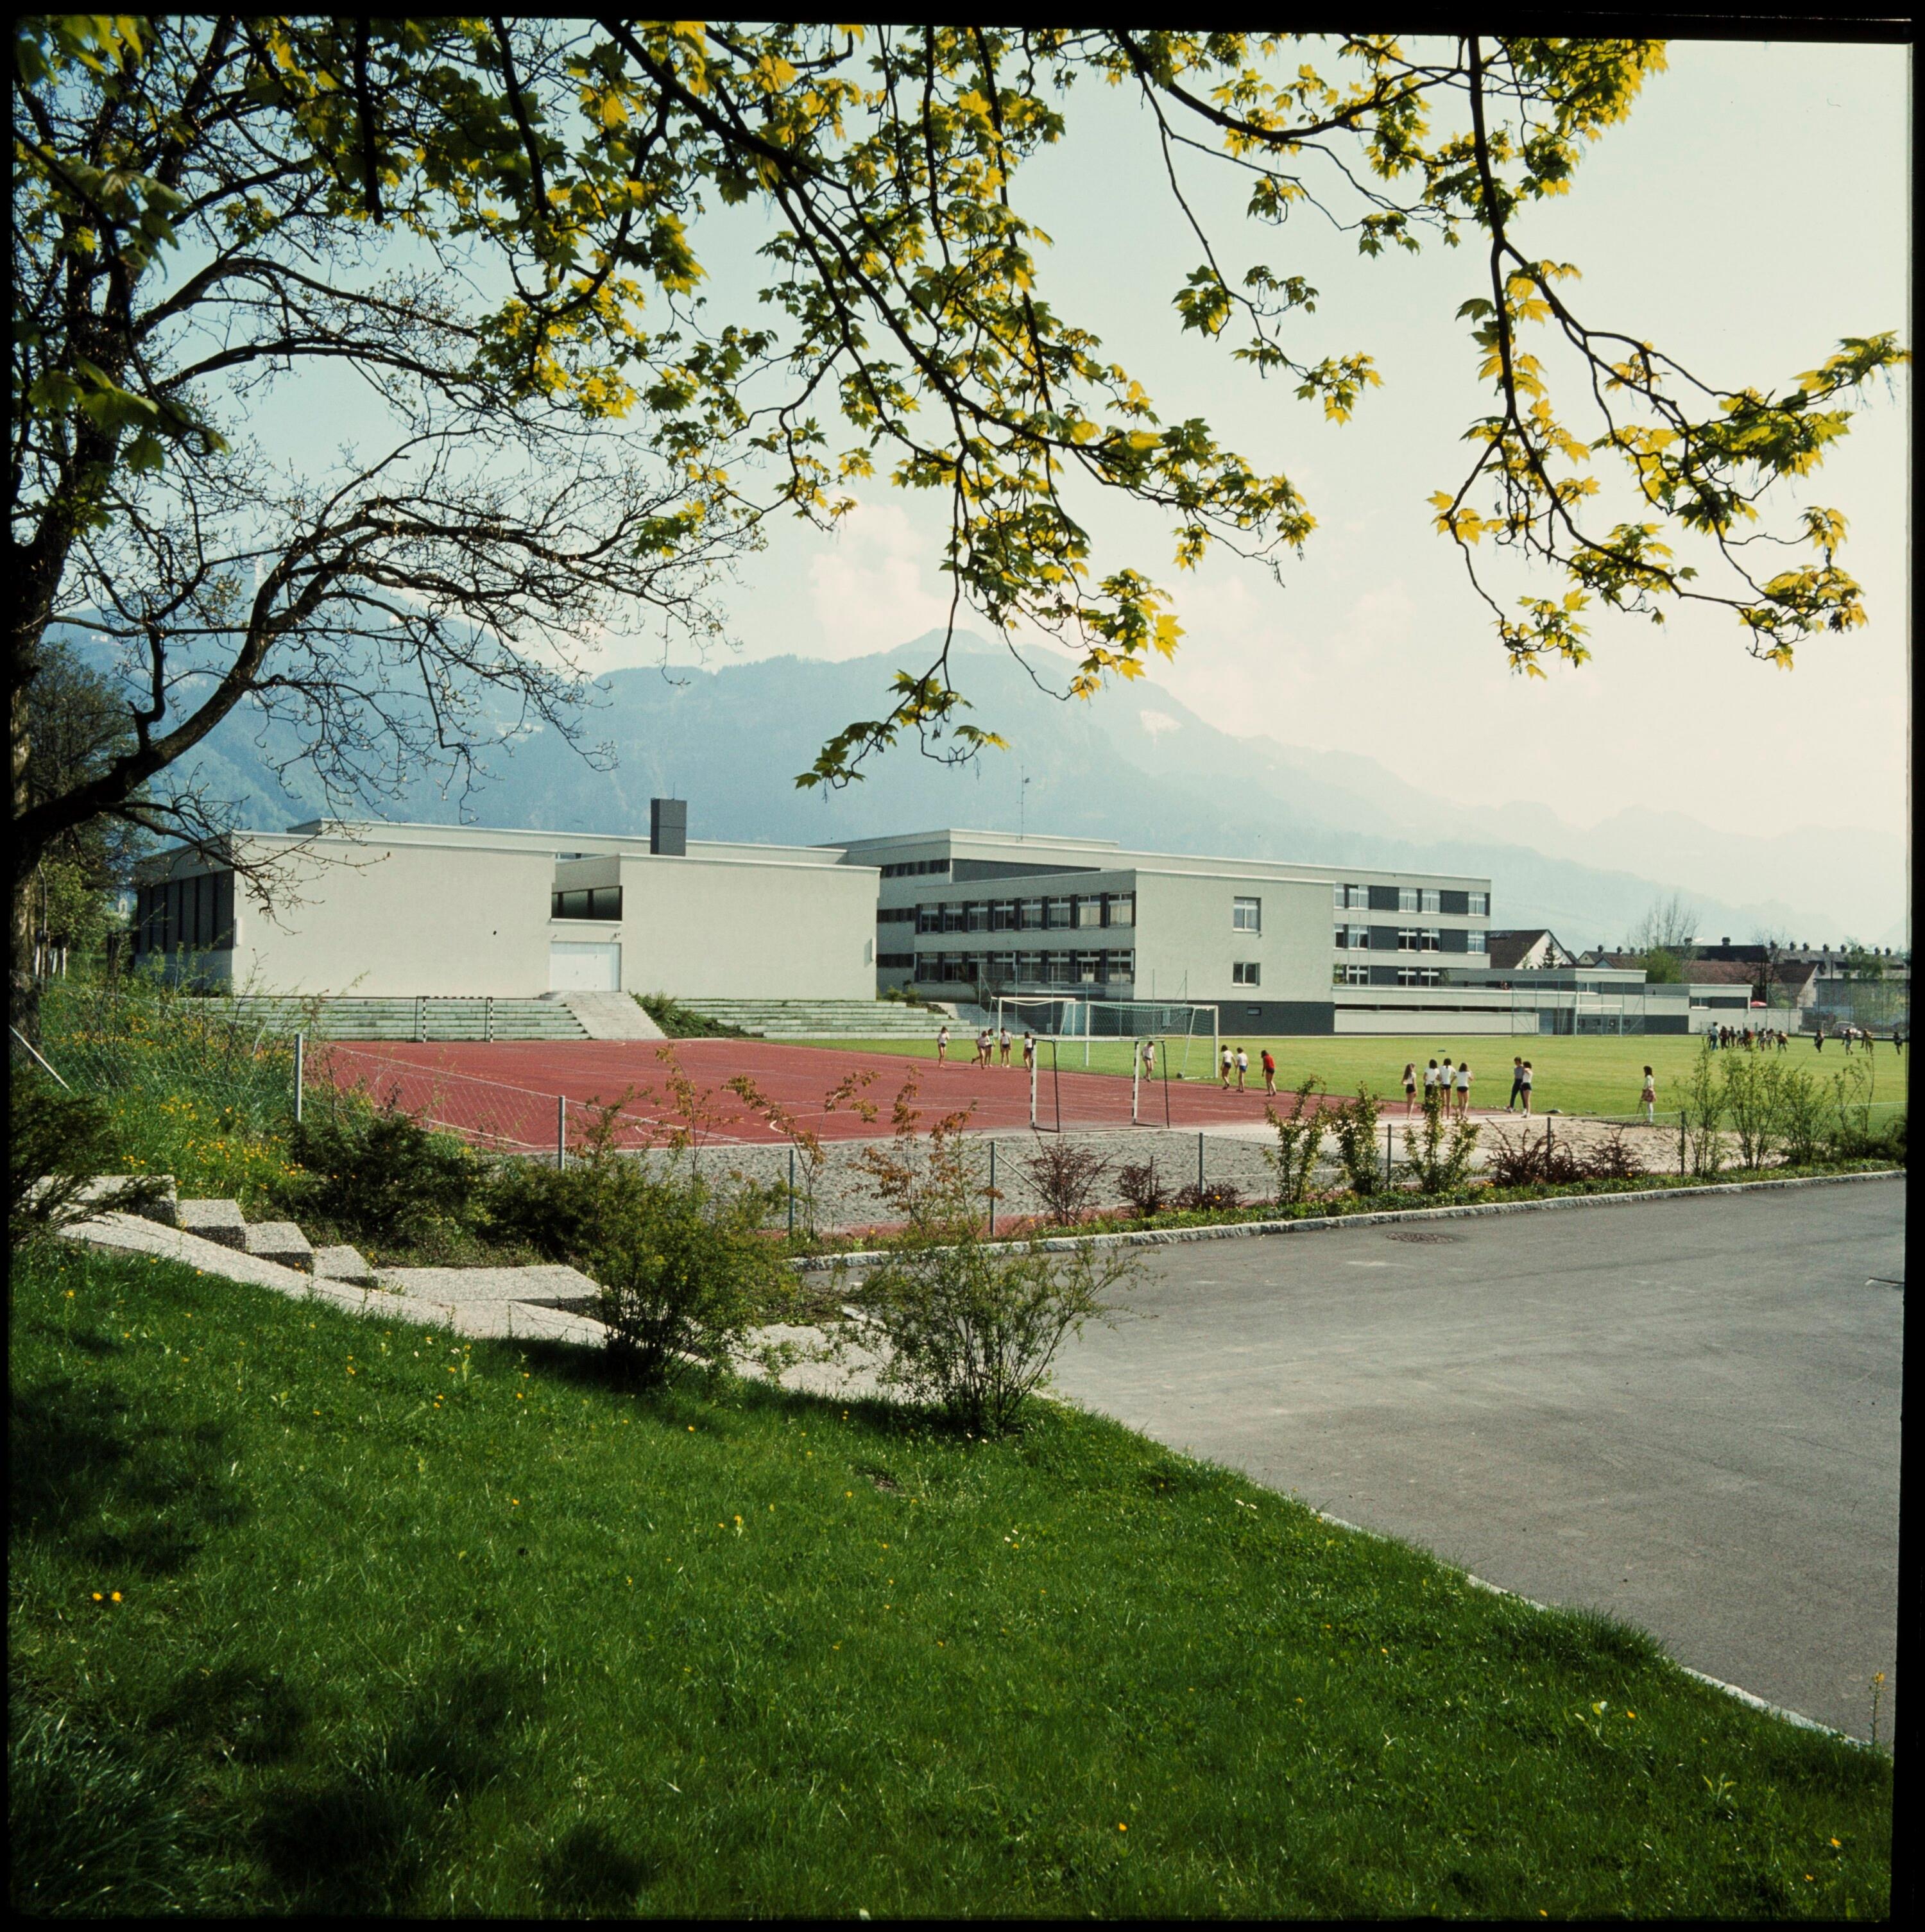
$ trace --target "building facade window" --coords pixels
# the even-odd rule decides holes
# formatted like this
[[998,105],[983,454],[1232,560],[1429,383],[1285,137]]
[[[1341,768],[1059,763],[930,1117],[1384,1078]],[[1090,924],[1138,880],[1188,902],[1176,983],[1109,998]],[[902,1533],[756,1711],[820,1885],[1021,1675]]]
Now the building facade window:
[[551,919],[619,922],[622,916],[622,889],[618,886],[556,891],[551,892]]
[[1398,910],[1401,912],[1416,912],[1420,910],[1419,889],[1411,887],[1399,887],[1398,890]]
[[1072,924],[1072,902],[1066,898],[1049,899],[1046,903],[1047,927],[1051,929],[1066,929]]
[[1333,968],[1333,984],[1342,986],[1366,986],[1369,982],[1369,967],[1363,964],[1337,964]]
[[1420,950],[1426,952],[1438,952],[1441,948],[1441,934],[1440,929],[1426,929],[1422,932]]
[[1370,944],[1369,928],[1362,926],[1351,926],[1346,928],[1348,950],[1369,950]]
[[973,902],[967,904],[967,930],[973,932],[985,932],[989,929],[989,906],[986,902]]
[[1348,884],[1345,888],[1345,903],[1347,908],[1369,909],[1369,890],[1367,886]]
[[1422,913],[1433,914],[1441,912],[1441,889],[1426,889],[1420,890],[1420,903],[1418,908]]
[[1420,950],[1420,934],[1417,928],[1399,928],[1398,934],[1398,950],[1401,952],[1415,952]]
[[994,903],[991,907],[991,930],[998,932],[1015,930],[1017,926],[1018,908],[1014,902]]
[[1133,953],[1129,951],[1111,951],[1104,955],[1102,976],[1107,982],[1114,985],[1133,982],[1134,976]]
[[917,956],[912,953],[880,953],[876,963],[880,970],[892,970],[914,969]]
[[1075,925],[1079,928],[1097,928],[1102,924],[1102,903],[1099,897],[1079,898],[1075,902]]
[[1488,916],[1489,910],[1489,895],[1486,892],[1471,892],[1468,895],[1468,911],[1471,916]]
[[1261,933],[1261,901],[1255,897],[1237,897],[1233,899],[1232,926],[1234,932]]
[[1237,962],[1232,964],[1232,984],[1239,986],[1255,986],[1261,984],[1261,968],[1258,962]]
[[919,905],[916,909],[916,931],[919,933],[940,932],[942,928],[942,908],[936,905]]
[[1487,955],[1488,946],[1486,932],[1482,928],[1472,928],[1467,934],[1467,951],[1472,954]]
[[1113,927],[1134,927],[1134,896],[1132,893],[1113,896],[1108,902],[1108,924]]
[[1043,928],[1045,922],[1044,902],[1039,898],[1021,901],[1020,913],[1021,928],[1024,930],[1039,930]]

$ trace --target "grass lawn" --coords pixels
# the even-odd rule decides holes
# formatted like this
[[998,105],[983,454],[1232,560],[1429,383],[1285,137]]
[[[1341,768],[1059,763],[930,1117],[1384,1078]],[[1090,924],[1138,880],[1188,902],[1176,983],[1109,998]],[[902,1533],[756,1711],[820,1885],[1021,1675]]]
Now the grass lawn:
[[724,1912],[1878,1916],[1887,1909],[1891,1766],[1885,1757],[1771,1720],[1681,1675],[1641,1636],[1600,1618],[1533,1612],[1410,1549],[1339,1532],[1290,1502],[1094,1418],[1051,1408],[1020,1441],[970,1443],[902,1414],[751,1389],[639,1399],[605,1381],[600,1360],[383,1328],[161,1264],[62,1252],[20,1258],[12,1316],[11,1809],[15,1907],[103,1912]]
[[[1638,1112],[1643,1066],[1650,1063],[1658,1076],[1660,1108],[1675,1107],[1672,1082],[1684,1075],[1700,1049],[1697,1039],[1681,1036],[1529,1037],[1437,1036],[1273,1037],[1225,1034],[1226,1042],[1248,1049],[1254,1074],[1266,1046],[1278,1060],[1279,1090],[1288,1090],[1312,1073],[1334,1093],[1354,1093],[1363,1082],[1381,1099],[1402,1103],[1402,1070],[1408,1061],[1468,1056],[1474,1072],[1476,1103],[1501,1107],[1508,1097],[1513,1057],[1527,1057],[1534,1062],[1534,1110],[1630,1117]],[[1882,1042],[1870,1061],[1876,1082],[1875,1121],[1903,1108],[1909,1060]],[[1861,1059],[1829,1040],[1821,1054],[1809,1040],[1794,1039],[1783,1058],[1825,1077]],[[934,1025],[928,1040],[824,1040],[805,1044],[934,1058]],[[1128,1042],[1092,1042],[1087,1048],[1090,1070],[1127,1075],[1131,1049]],[[1207,1039],[1189,1046],[1189,1078],[1210,1079],[1210,1044]],[[1061,1043],[1063,1068],[1081,1070],[1085,1064],[1084,1042]],[[965,1028],[954,1031],[951,1055],[973,1052],[973,1032]],[[1169,1049],[1172,1076],[1185,1065],[1183,1042]]]

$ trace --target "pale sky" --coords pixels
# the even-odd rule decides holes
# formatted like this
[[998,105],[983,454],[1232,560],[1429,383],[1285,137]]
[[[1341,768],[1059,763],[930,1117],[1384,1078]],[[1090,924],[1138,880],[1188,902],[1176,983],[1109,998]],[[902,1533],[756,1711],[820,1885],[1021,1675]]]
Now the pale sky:
[[[1289,340],[1303,360],[1353,350],[1375,356],[1384,381],[1342,428],[1177,326],[1170,298],[1200,254],[1174,208],[1142,115],[1122,93],[1082,84],[1070,98],[1071,139],[1017,177],[1018,204],[1056,238],[1039,271],[1042,292],[1144,382],[1165,421],[1200,415],[1261,471],[1283,470],[1306,495],[1320,526],[1279,589],[1261,568],[1219,553],[1194,575],[1177,572],[1159,520],[1114,500],[1093,506],[1096,573],[1132,565],[1174,593],[1184,644],[1151,680],[1228,731],[1375,757],[1423,788],[1473,806],[1534,800],[1582,826],[1636,804],[1758,836],[1813,824],[1901,832],[1908,823],[1910,461],[1907,375],[1867,403],[1807,496],[1845,510],[1852,531],[1840,560],[1864,584],[1870,626],[1807,643],[1789,674],[1746,656],[1735,622],[1719,613],[1675,612],[1664,628],[1594,610],[1591,663],[1534,681],[1512,674],[1426,500],[1462,480],[1465,423],[1489,407],[1457,304],[1483,290],[1483,256],[1473,246],[1368,260],[1310,214],[1277,232],[1247,223],[1230,172],[1193,161],[1186,179],[1234,277],[1252,260],[1310,279],[1322,299]],[[1783,387],[1851,335],[1896,328],[1910,345],[1910,53],[1901,47],[1677,41],[1627,122],[1589,149],[1570,196],[1529,212],[1516,236],[1527,252],[1578,264],[1579,314],[1659,344],[1720,385]],[[786,522],[726,596],[742,657],[847,658],[895,650],[945,619],[939,507],[875,482],[836,536]],[[371,448],[381,433],[364,392],[340,372],[285,385],[255,416],[270,441],[325,419]],[[734,210],[696,224],[713,316],[754,321],[766,269],[751,259],[755,221]],[[609,638],[601,668],[656,662],[655,643]],[[1018,746],[1033,766],[1048,747]]]
[[[1485,406],[1456,304],[1480,288],[1481,258],[1471,247],[1370,261],[1309,216],[1279,233],[1243,222],[1228,174],[1193,165],[1190,179],[1228,256],[1307,275],[1324,296],[1294,344],[1306,358],[1358,348],[1375,356],[1384,381],[1342,429],[1177,327],[1169,298],[1199,253],[1175,215],[1140,115],[1117,94],[1078,87],[1068,143],[1018,178],[1020,204],[1057,239],[1039,282],[1060,312],[1095,328],[1171,419],[1201,414],[1261,470],[1282,469],[1307,495],[1321,526],[1280,590],[1261,570],[1223,556],[1183,576],[1157,520],[1126,505],[1096,508],[1099,566],[1134,564],[1174,592],[1186,635],[1177,661],[1153,680],[1228,731],[1376,756],[1429,790],[1477,806],[1534,798],[1583,825],[1635,802],[1756,834],[1810,824],[1901,830],[1908,802],[1909,454],[1906,380],[1864,409],[1811,491],[1852,519],[1843,562],[1864,584],[1872,622],[1851,636],[1809,642],[1789,674],[1746,656],[1734,621],[1718,614],[1675,614],[1665,627],[1596,612],[1590,664],[1534,681],[1511,674],[1426,500],[1461,479],[1463,425]],[[1909,52],[1900,47],[1678,42],[1627,122],[1590,149],[1570,196],[1530,212],[1519,245],[1582,268],[1575,299],[1587,318],[1655,341],[1719,384],[1783,386],[1850,335],[1895,328],[1909,346]],[[730,606],[745,656],[850,657],[892,649],[943,620],[948,604],[932,508],[877,482],[839,536],[790,528],[745,567]],[[716,307],[755,280],[711,256]],[[651,661],[613,647],[610,662]]]

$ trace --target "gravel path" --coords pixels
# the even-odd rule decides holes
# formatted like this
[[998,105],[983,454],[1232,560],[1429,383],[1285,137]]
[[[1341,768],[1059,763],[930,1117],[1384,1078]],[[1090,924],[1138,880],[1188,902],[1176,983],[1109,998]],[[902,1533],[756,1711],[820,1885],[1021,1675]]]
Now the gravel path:
[[[1266,1124],[1197,1130],[1150,1128],[1081,1130],[1064,1134],[1061,1140],[1093,1153],[1104,1165],[1092,1204],[1109,1208],[1125,1204],[1117,1172],[1124,1165],[1152,1163],[1170,1195],[1198,1181],[1200,1148],[1205,1183],[1235,1186],[1252,1204],[1274,1198],[1275,1177],[1266,1156],[1275,1146],[1275,1136]],[[824,1233],[895,1220],[878,1193],[862,1157],[887,1143],[850,1141],[827,1143],[816,1190],[816,1225]],[[1032,1162],[1058,1136],[1020,1132],[967,1135],[973,1170],[986,1191],[994,1147],[998,1217],[1037,1214],[1045,1205],[1031,1172]],[[734,1172],[764,1184],[781,1184],[790,1178],[789,1151],[785,1146],[718,1144],[704,1148],[695,1157],[700,1170],[714,1176]],[[1626,1138],[1655,1173],[1677,1171],[1676,1130],[1624,1129]],[[1549,1124],[1557,1140],[1585,1150],[1612,1131],[1610,1123],[1554,1116]],[[1483,1120],[1474,1166],[1484,1166],[1495,1136],[1516,1141],[1522,1120],[1501,1114]],[[1315,1184],[1334,1185],[1341,1179],[1334,1141],[1325,1136]],[[1395,1158],[1405,1160],[1401,1112],[1379,1124],[1391,1126]],[[1543,1134],[1545,1122],[1532,1122],[1533,1137]],[[806,1178],[799,1160],[796,1172],[799,1186]]]

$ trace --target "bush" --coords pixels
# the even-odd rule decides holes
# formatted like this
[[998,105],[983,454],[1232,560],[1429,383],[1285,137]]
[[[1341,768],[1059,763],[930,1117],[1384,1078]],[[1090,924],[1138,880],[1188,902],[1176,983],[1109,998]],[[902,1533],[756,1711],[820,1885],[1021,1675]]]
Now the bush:
[[1456,1191],[1465,1185],[1480,1130],[1478,1126],[1455,1121],[1450,1124],[1447,1136],[1441,1108],[1433,1105],[1425,1108],[1421,1130],[1406,1126],[1403,1137],[1408,1164],[1420,1192],[1431,1196]]
[[1673,1085],[1681,1110],[1687,1148],[1687,1164],[1692,1175],[1699,1178],[1714,1178],[1723,1167],[1724,1143],[1720,1126],[1723,1116],[1723,1097],[1717,1078],[1717,1054],[1707,1036],[1689,1074]]
[[1558,1142],[1548,1124],[1543,1136],[1534,1138],[1528,1129],[1520,1129],[1518,1139],[1513,1143],[1499,1130],[1493,1130],[1494,1149],[1487,1167],[1487,1177],[1493,1186],[1504,1188],[1573,1184],[1584,1178],[1583,1171],[1569,1142]]
[[1356,1096],[1330,1112],[1328,1121],[1338,1145],[1339,1158],[1347,1186],[1360,1197],[1373,1195],[1385,1184],[1378,1164],[1376,1130],[1379,1118],[1378,1102],[1366,1086],[1360,1084]]
[[1063,1340],[1090,1321],[1114,1312],[1107,1292],[1135,1270],[1135,1257],[1129,1250],[1098,1250],[1091,1241],[1078,1242],[1066,1253],[1048,1252],[1033,1241],[999,1249],[983,1243],[972,1220],[958,1223],[949,1240],[921,1243],[894,1254],[859,1290],[860,1306],[886,1351],[879,1380],[883,1385],[940,1408],[970,1432],[997,1436],[1018,1427],[1025,1403],[1045,1380]]
[[1039,1135],[1033,1150],[1024,1158],[1023,1166],[1030,1184],[1042,1203],[1047,1219],[1054,1226],[1072,1226],[1081,1221],[1096,1202],[1099,1188],[1111,1172],[1110,1163],[1094,1150],[1057,1136],[1046,1137]]
[[475,1216],[483,1169],[466,1145],[454,1136],[428,1130],[391,1103],[376,1111],[349,1099],[317,1109],[292,1130],[289,1147],[301,1169],[285,1180],[280,1192],[289,1210],[319,1217],[351,1238],[375,1241],[416,1240],[440,1228],[466,1226]]
[[1154,1160],[1145,1163],[1125,1164],[1118,1170],[1118,1184],[1125,1199],[1139,1217],[1149,1218],[1162,1212],[1168,1204],[1168,1190],[1159,1178]]
[[1767,1166],[1783,1138],[1783,1080],[1785,1070],[1775,1056],[1745,1052],[1722,1054],[1722,1108],[1737,1138],[1741,1166],[1754,1172]]
[[793,1292],[793,1277],[760,1228],[777,1192],[743,1184],[720,1189],[692,1172],[655,1172],[634,1159],[613,1156],[590,1168],[601,1223],[594,1239],[576,1255],[599,1284],[592,1312],[607,1327],[609,1350],[634,1381],[646,1387],[661,1383],[684,1363],[725,1370],[754,1326],[778,1313]]
[[1019,1426],[1024,1405],[1044,1381],[1063,1337],[1111,1312],[1107,1292],[1135,1270],[1136,1258],[1129,1250],[1099,1251],[1086,1240],[1064,1253],[1048,1252],[1036,1242],[992,1246],[983,1241],[974,1179],[961,1136],[965,1115],[949,1114],[921,1134],[913,1076],[897,1097],[892,1142],[865,1150],[862,1157],[884,1202],[905,1225],[903,1241],[856,1292],[868,1336],[882,1344],[881,1385],[937,1407],[973,1433],[1000,1435]]
[[1222,1182],[1210,1182],[1187,1185],[1174,1196],[1174,1206],[1180,1212],[1225,1212],[1236,1210],[1243,1205],[1242,1190],[1234,1184]]
[[1636,1148],[1627,1140],[1623,1127],[1614,1126],[1594,1142],[1589,1150],[1581,1158],[1580,1168],[1583,1179],[1600,1180],[1624,1180],[1644,1178],[1648,1172],[1648,1165]]
[[1264,1151],[1276,1178],[1277,1204],[1283,1207],[1296,1205],[1303,1199],[1313,1175],[1323,1135],[1321,1112],[1312,1100],[1319,1084],[1309,1076],[1295,1090],[1288,1117],[1281,1116],[1275,1108],[1267,1104],[1264,1116],[1277,1136],[1276,1148]]
[[744,1039],[754,1036],[739,1028],[694,1011],[664,993],[635,995],[638,1003],[667,1037],[672,1039],[718,1037]]
[[38,1074],[16,1074],[10,1091],[9,1172],[9,1238],[10,1246],[53,1233],[60,1228],[112,1210],[139,1213],[151,1207],[163,1192],[160,1180],[133,1180],[111,1193],[82,1202],[88,1185],[113,1164],[114,1138],[106,1110],[86,1097],[63,1092]]
[[1795,1166],[1810,1166],[1820,1158],[1825,1140],[1826,1106],[1822,1090],[1810,1072],[1802,1068],[1786,1069],[1781,1084],[1782,1129],[1786,1160]]

